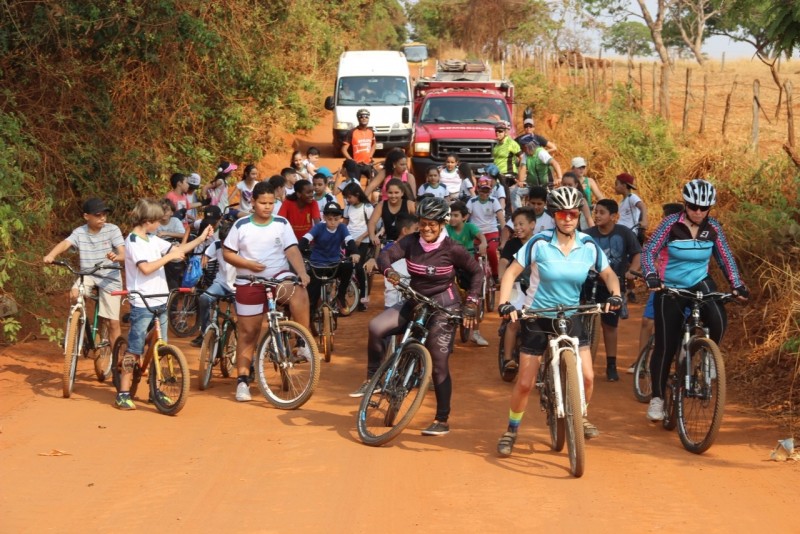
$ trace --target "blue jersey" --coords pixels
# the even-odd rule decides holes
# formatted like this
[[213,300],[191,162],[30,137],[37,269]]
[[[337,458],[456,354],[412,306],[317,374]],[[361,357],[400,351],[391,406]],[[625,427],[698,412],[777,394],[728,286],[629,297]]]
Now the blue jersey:
[[[561,305],[574,306],[580,303],[581,288],[587,277],[590,270],[595,269],[599,272],[610,266],[607,258],[590,236],[576,231],[575,247],[565,256],[558,247],[557,237],[554,230],[548,230],[535,235],[514,256],[515,260],[524,268],[530,265],[531,269],[529,288],[526,295],[525,306],[532,308],[546,308]],[[548,316],[555,317],[556,313],[549,313]]]
[[319,222],[304,236],[309,242],[313,242],[310,258],[311,262],[318,264],[334,264],[340,262],[341,258],[341,251],[352,238],[345,224],[340,223],[337,227],[335,231],[330,231],[327,227],[325,222]]
[[[656,273],[655,259],[661,257],[664,283],[667,287],[682,288],[691,288],[707,277],[710,258],[714,256],[733,288],[743,285],[735,260],[719,223],[716,219],[708,217],[700,224],[696,238],[692,236],[686,220],[686,215],[682,212],[664,218],[645,246],[642,255],[642,269],[645,274]],[[668,250],[666,256],[658,256],[662,249]]]

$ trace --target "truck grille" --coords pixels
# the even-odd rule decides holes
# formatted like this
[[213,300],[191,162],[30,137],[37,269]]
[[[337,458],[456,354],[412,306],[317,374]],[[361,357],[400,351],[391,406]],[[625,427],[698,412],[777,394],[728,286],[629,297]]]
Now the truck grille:
[[465,139],[461,140],[458,139],[434,140],[431,152],[432,159],[437,160],[445,160],[448,155],[452,154],[457,156],[459,160],[467,163],[474,162],[486,162],[492,160],[492,150],[496,142],[488,140]]

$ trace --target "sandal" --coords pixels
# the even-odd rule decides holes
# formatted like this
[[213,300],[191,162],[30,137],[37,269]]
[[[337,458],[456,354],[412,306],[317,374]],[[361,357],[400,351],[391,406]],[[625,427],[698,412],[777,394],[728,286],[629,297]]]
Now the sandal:
[[498,443],[497,448],[498,455],[502,457],[506,457],[510,456],[517,437],[517,433],[508,431],[503,434]]
[[506,360],[503,365],[503,370],[502,377],[504,381],[509,382],[513,381],[517,373],[518,369],[518,363],[514,360]]

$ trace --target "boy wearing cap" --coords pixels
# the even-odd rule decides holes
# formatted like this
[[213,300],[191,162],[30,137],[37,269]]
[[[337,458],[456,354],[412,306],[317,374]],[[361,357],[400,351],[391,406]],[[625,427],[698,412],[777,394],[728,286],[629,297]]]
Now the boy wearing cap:
[[571,171],[577,176],[579,183],[579,189],[582,185],[582,190],[588,204],[593,207],[596,203],[596,202],[605,198],[604,194],[600,190],[596,182],[593,178],[586,176],[586,169],[587,165],[585,159],[582,157],[576,157],[572,159],[571,166]]
[[644,241],[645,229],[648,225],[648,216],[646,207],[639,196],[631,192],[637,188],[634,184],[635,179],[630,173],[622,173],[616,176],[615,187],[615,192],[622,196],[619,205],[619,218],[618,223],[627,227],[634,231],[641,245]]
[[[52,264],[57,256],[73,248],[78,250],[81,270],[90,269],[99,263],[104,263],[106,259],[118,266],[118,262],[124,260],[125,250],[123,237],[118,226],[106,222],[110,209],[100,198],[90,198],[82,205],[83,217],[87,223],[77,228],[65,239],[56,245],[43,259],[44,264]],[[120,270],[103,270],[84,278],[84,283],[88,288],[97,287],[99,296],[99,315],[109,321],[109,341],[112,342],[121,335],[119,317],[121,297],[111,295],[111,291],[122,290]],[[78,295],[77,281],[70,292],[73,299]]]
[[[323,222],[318,223],[299,240],[299,246],[302,251],[311,250],[309,261],[315,266],[327,266],[331,269],[337,269],[336,277],[339,281],[337,295],[337,301],[340,307],[345,307],[345,298],[349,282],[353,272],[353,266],[358,263],[360,259],[355,242],[342,221],[343,209],[335,202],[330,202],[323,209]],[[311,274],[311,280],[308,286],[309,299],[312,310],[315,309],[320,295],[321,283],[316,277],[313,268]],[[340,252],[344,248],[353,262],[341,262]]]

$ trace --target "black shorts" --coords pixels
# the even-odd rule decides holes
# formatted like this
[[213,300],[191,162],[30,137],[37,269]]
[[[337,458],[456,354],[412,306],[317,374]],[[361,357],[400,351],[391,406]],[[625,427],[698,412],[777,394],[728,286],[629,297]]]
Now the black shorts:
[[[554,323],[555,319],[544,318],[540,318],[532,321],[528,320],[522,321],[521,330],[521,352],[534,355],[540,355],[544,353],[548,345],[548,338],[550,334],[555,334],[557,329]],[[588,346],[588,340],[585,336],[583,330],[581,316],[576,316],[568,320],[570,324],[568,331],[568,335],[579,338],[579,346]]]
[[[610,311],[607,313],[601,313],[601,319],[602,323],[612,327],[617,327],[620,319],[620,314],[621,308],[619,309]],[[599,283],[596,293],[596,301],[601,304],[606,302],[606,301],[611,295],[607,288],[603,285]]]

